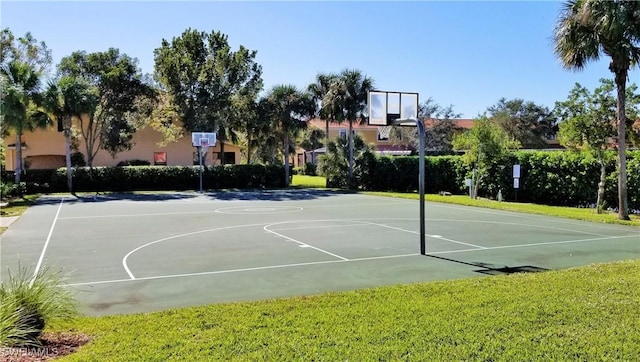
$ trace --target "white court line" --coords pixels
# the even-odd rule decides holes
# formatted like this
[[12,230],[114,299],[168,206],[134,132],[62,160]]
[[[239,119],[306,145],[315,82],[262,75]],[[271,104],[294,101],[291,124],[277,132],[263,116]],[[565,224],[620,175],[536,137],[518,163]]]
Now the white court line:
[[322,261],[301,263],[285,264],[268,266],[247,268],[231,269],[216,271],[191,273],[177,274],[158,276],[142,277],[131,279],[119,279],[93,282],[71,283],[65,286],[77,286],[115,283],[124,282],[165,279],[183,277],[201,276],[206,275],[226,274],[231,273],[253,271],[275,269],[294,267],[320,265],[325,264],[353,262],[384,259],[410,257],[413,256],[419,256],[421,254],[413,253],[411,254],[406,254],[386,256],[371,257],[354,259],[347,259]]
[[64,198],[62,198],[55,216],[51,226],[46,240],[42,251],[34,271],[33,277],[30,281],[29,286],[32,286],[39,271],[41,267],[49,242],[50,242],[53,231],[64,201]]
[[[185,236],[214,231],[258,226],[269,227],[276,225],[285,224],[316,222],[336,222],[345,221],[371,223],[369,220],[417,220],[414,218],[370,218],[366,219],[353,219],[349,220],[339,219],[322,219],[300,220],[289,221],[267,224],[264,223],[239,225],[216,228],[176,235],[147,243],[138,247],[126,254],[122,261],[123,267],[131,279],[136,279],[127,264],[127,258],[134,253],[145,247],[161,242],[179,238]],[[584,240],[595,240],[613,238],[618,238],[605,235],[583,232],[576,230],[545,226],[502,222],[491,221],[469,220],[435,219],[426,219],[432,221],[462,221],[480,223],[499,224],[503,224],[521,226],[528,226],[536,228],[544,228],[560,230],[571,232],[590,234],[598,236],[602,236],[605,238],[587,239]],[[490,250],[495,248],[499,249],[505,247],[483,247],[476,245],[465,243],[465,245],[471,246],[481,250]],[[347,259],[320,249],[316,248],[315,249],[334,256],[341,259],[347,260]],[[304,244],[296,240],[289,239],[303,245],[310,247],[310,245]],[[461,243],[451,239],[439,238],[444,240]],[[398,229],[407,232],[418,233],[408,230]],[[265,230],[267,231],[276,234],[273,230]],[[515,247],[513,244],[506,247]],[[384,227],[394,228],[386,225]],[[278,233],[279,236],[286,237]],[[554,244],[559,242],[550,242]],[[531,245],[539,245],[537,244],[528,244]]]
[[187,236],[208,232],[214,231],[248,227],[257,226],[263,226],[264,222],[259,224],[250,224],[230,226],[223,227],[203,230],[182,234],[176,235],[169,237],[153,241],[142,245],[132,250],[124,256],[122,260],[122,264],[126,272],[132,280],[136,279],[135,277],[129,268],[127,262],[128,257],[134,253],[148,246],[165,241]]
[[[458,241],[451,239],[445,238],[441,236],[437,235],[430,235],[426,234],[425,236],[437,239],[448,241],[454,243],[473,247],[481,249],[486,249],[486,247],[481,246],[469,243]],[[366,222],[366,223],[379,226],[385,228],[411,233],[416,234],[421,234],[418,232],[404,229],[396,227],[394,227],[382,224],[370,222]]]
[[[400,255],[360,258],[345,260],[337,260],[301,263],[238,269],[234,269],[206,272],[177,274],[126,279],[119,279],[91,282],[71,283],[65,286],[76,286],[91,285],[106,284],[135,281],[167,279],[171,278],[223,274],[239,272],[274,269],[302,266],[307,266],[336,263],[346,263],[362,261],[419,256],[421,254],[404,254]],[[472,249],[463,249],[446,251],[442,251],[427,253],[427,255],[445,254],[467,252],[475,252],[490,251],[495,249],[516,248],[533,247],[541,245],[566,244],[571,243],[580,243],[585,242],[636,237],[636,235],[626,235],[624,236],[617,236],[597,238],[551,242],[511,245],[507,246],[487,247],[483,249],[474,248]]]
[[[289,228],[269,229],[272,231],[280,231],[299,230],[318,229],[329,228],[333,228],[352,227],[365,225],[368,223],[361,222],[363,223],[355,224],[331,225],[321,226],[311,226],[295,227]],[[349,220],[344,220],[347,221]]]
[[307,247],[321,252],[346,261],[350,260],[348,259],[343,257],[325,250],[319,248],[302,242],[284,235],[268,229],[268,227],[272,225],[280,224],[282,223],[276,223],[272,224],[266,225],[263,228],[265,231],[276,235],[285,239],[291,241],[300,245],[304,247]]

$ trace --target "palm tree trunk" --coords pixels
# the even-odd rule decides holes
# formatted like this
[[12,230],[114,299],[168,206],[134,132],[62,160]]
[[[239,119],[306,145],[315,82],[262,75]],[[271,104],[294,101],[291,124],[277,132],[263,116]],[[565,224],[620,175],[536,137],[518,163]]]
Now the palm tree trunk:
[[350,189],[354,188],[353,181],[353,124],[351,120],[349,122],[348,143],[349,141],[349,187]]
[[285,136],[284,141],[284,156],[285,176],[285,186],[289,187],[289,141],[288,136]]
[[21,179],[22,167],[23,169],[22,151],[21,130],[16,131],[16,162],[15,173],[14,178],[16,185],[19,185]]
[[600,180],[598,186],[597,198],[596,205],[596,210],[598,214],[603,213],[604,205],[605,182],[606,178],[606,169],[604,160],[603,155],[599,155],[600,171]]
[[325,123],[325,155],[326,153],[326,148],[328,144],[329,140],[329,120],[326,120]]
[[73,194],[72,179],[71,161],[70,150],[70,133],[71,133],[69,129],[65,129],[64,131],[65,141],[65,150],[66,168],[67,184],[69,192]]
[[625,107],[626,99],[626,85],[627,71],[623,70],[615,72],[615,78],[617,89],[617,111],[618,125],[617,129],[618,133],[618,166],[619,170],[618,183],[618,218],[622,220],[630,220],[628,213],[627,194],[626,150],[626,111]]

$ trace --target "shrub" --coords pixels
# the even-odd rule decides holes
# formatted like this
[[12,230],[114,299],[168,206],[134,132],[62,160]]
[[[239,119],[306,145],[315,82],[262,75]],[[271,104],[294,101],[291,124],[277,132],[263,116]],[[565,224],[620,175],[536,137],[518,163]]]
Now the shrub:
[[306,175],[312,176],[316,176],[317,167],[316,164],[310,162],[306,162],[304,166],[303,174]]
[[0,285],[0,345],[12,347],[37,346],[41,344],[39,338],[46,325],[62,319],[67,320],[78,315],[78,307],[70,291],[62,287],[62,278],[59,272],[50,272],[47,267],[39,270],[33,278],[31,269],[18,266],[18,273],[14,275],[9,271],[7,280]]
[[26,193],[27,189],[25,181],[20,183],[21,184],[16,184],[12,182],[0,182],[0,196],[2,200],[10,198],[17,197]]
[[80,152],[76,151],[76,152],[71,153],[70,157],[71,159],[71,163],[72,167],[82,167],[86,166],[86,162],[84,158],[84,154]]
[[145,160],[135,159],[131,159],[133,160],[129,160],[121,161],[116,165],[117,167],[130,166],[150,166],[151,164],[149,161]]

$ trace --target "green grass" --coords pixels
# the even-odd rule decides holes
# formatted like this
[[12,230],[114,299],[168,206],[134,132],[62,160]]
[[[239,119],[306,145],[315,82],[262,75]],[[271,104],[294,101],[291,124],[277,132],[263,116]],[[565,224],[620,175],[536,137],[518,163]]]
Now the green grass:
[[363,361],[385,360],[444,361],[456,360],[485,361],[636,360],[640,353],[640,260],[595,265],[559,271],[404,285],[258,302],[225,304],[170,310],[156,313],[80,319],[58,331],[80,331],[92,335],[95,340],[62,361],[188,361],[237,360],[268,361],[335,361],[340,360]]
[[[424,199],[427,201],[479,207],[526,213],[561,217],[595,222],[628,225],[633,226],[640,226],[640,215],[630,215],[631,221],[619,220],[614,212],[609,212],[602,214],[597,214],[594,209],[540,205],[527,203],[505,202],[483,199],[472,199],[468,196],[455,195],[451,196],[443,196],[432,194],[427,194]],[[419,199],[419,195],[415,193],[372,192],[361,192],[365,194],[378,196],[395,197],[411,199]]]
[[[22,215],[27,208],[32,205],[35,201],[40,195],[26,195],[26,196],[8,201],[6,205],[0,208],[0,217],[9,217],[18,216]],[[0,227],[0,235],[6,231],[8,227]]]
[[321,176],[296,175],[293,175],[291,186],[299,187],[318,188],[326,188],[326,178]]
[[26,195],[21,198],[11,199],[13,200],[8,201],[7,205],[0,208],[0,215],[3,217],[19,216],[30,206],[31,206],[40,195],[38,193],[33,195]]

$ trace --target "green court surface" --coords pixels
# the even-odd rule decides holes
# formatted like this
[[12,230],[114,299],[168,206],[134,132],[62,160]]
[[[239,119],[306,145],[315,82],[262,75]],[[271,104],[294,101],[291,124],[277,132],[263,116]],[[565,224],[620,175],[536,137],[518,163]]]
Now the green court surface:
[[386,285],[520,272],[532,272],[640,257],[640,228],[618,226],[468,207],[431,203],[426,204],[426,255],[419,255],[419,201],[319,190],[292,190],[195,193],[119,194],[92,197],[44,196],[3,234],[0,246],[3,278],[20,263],[37,270],[48,265],[52,270],[62,269],[70,286],[76,291],[84,313],[94,315],[144,312],[176,307],[303,295]]

